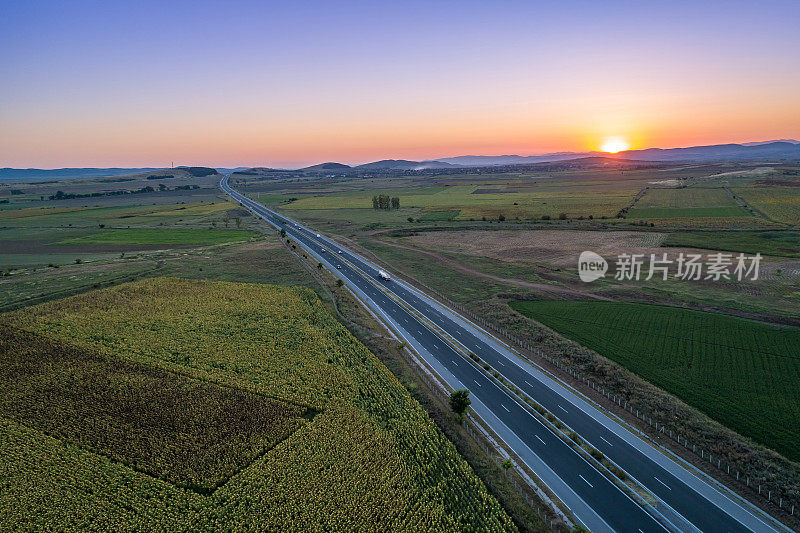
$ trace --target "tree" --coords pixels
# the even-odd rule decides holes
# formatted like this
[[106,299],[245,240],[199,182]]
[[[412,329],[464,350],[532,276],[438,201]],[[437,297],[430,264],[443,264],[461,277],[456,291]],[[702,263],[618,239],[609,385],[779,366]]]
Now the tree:
[[501,222],[505,221],[506,217],[501,213],[500,215],[499,213],[498,220]]
[[286,236],[286,232],[285,228],[283,228],[280,230],[280,234],[281,238],[285,238]]
[[508,471],[513,465],[513,464],[510,458],[505,460],[501,463],[501,465],[505,472],[509,472]]
[[469,390],[465,389],[459,389],[452,392],[449,401],[451,408],[457,415],[461,422],[471,402],[469,398]]
[[408,222],[412,223],[414,222],[414,218],[413,217],[409,217],[407,218]]
[[401,354],[406,346],[406,343],[404,342],[400,342],[396,347],[397,351]]
[[373,195],[372,200],[373,209],[378,209],[380,208],[379,203],[378,196],[374,196]]
[[238,228],[242,227],[241,226],[241,217],[236,216],[234,220],[235,220],[236,226]]
[[341,279],[337,279],[336,283],[337,287],[342,287],[343,285],[343,280]]
[[563,212],[561,213],[560,213],[558,217],[560,221],[561,220],[566,220],[567,218],[567,214]]
[[391,200],[391,208],[394,209],[399,209],[400,205],[400,198],[398,197],[392,197]]
[[320,262],[318,262],[317,268],[321,270],[323,268],[323,264]]

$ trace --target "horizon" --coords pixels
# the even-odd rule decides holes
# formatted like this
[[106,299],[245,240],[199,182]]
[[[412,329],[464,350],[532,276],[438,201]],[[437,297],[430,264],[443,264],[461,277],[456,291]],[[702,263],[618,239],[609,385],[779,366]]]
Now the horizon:
[[800,14],[799,4],[783,0],[755,6],[746,2],[672,3],[668,6],[574,3],[558,5],[456,3],[371,5],[310,3],[291,6],[240,1],[233,7],[212,2],[84,3],[66,8],[53,1],[9,6],[0,27],[0,43],[11,52],[0,59],[6,82],[0,90],[5,105],[0,109],[0,166],[14,168],[167,167],[169,162],[204,161],[206,166],[298,168],[332,160],[352,165],[383,159],[432,160],[463,155],[539,154],[741,143],[743,139],[795,139],[800,131],[799,72],[800,40],[791,24]]
[[[138,166],[124,166],[102,167],[95,165],[64,167],[17,167],[1,166],[0,170],[40,170],[45,171],[67,169],[94,168],[101,169],[140,169],[145,168],[160,169],[194,167],[201,167],[230,169],[239,168],[272,168],[280,170],[294,170],[322,164],[337,163],[343,164],[353,167],[379,161],[396,160],[408,160],[403,158],[378,158],[378,159],[348,162],[336,159],[303,163],[299,166],[288,167],[272,166],[267,164],[243,165],[239,164],[227,165],[217,165],[193,162],[162,166],[155,164],[146,164]],[[586,154],[586,157],[612,157],[620,153],[644,150],[670,150],[710,146],[733,145],[763,144],[785,142],[793,144],[800,144],[800,140],[791,138],[762,141],[747,141],[724,143],[715,143],[707,145],[664,147],[648,147],[610,152],[599,150],[588,150],[584,152],[560,151],[541,153],[523,154],[525,153],[507,154],[496,153],[486,154],[464,154],[425,158],[407,161],[426,162],[431,162],[460,157],[532,157],[554,155]]]

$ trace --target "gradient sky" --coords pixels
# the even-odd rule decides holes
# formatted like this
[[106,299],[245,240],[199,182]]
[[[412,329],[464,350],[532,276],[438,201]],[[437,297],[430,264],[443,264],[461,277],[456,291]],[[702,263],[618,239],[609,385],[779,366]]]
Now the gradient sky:
[[354,163],[386,158],[422,159],[467,154],[532,154],[556,151],[597,149],[607,137],[622,136],[636,149],[800,137],[800,1],[476,2],[347,2],[115,1],[4,1],[0,23],[0,166],[47,168],[69,166],[163,166],[183,164],[291,167],[331,160]]

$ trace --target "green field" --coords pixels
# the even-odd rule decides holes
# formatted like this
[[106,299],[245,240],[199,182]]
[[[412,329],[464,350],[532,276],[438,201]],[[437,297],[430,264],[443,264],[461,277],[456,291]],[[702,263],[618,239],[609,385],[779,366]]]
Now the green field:
[[148,228],[136,228],[132,229],[110,229],[82,237],[71,238],[60,241],[54,244],[67,245],[119,244],[144,245],[196,244],[201,245],[218,244],[234,242],[239,242],[258,237],[258,233],[252,231],[172,228],[168,229]]
[[[517,187],[495,186],[491,187],[470,184],[420,190],[394,191],[390,193],[399,196],[401,208],[413,208],[427,212],[460,211],[458,219],[490,217],[495,218],[502,214],[507,218],[541,218],[544,214],[555,218],[562,212],[571,217],[585,216],[612,217],[623,207],[631,202],[638,190],[626,184],[550,184],[546,185],[526,184]],[[341,194],[330,194],[306,197],[287,205],[285,209],[302,210],[360,209],[372,211],[371,194],[367,192]]]
[[738,205],[734,199],[723,188],[679,188],[675,189],[649,189],[628,213],[628,217],[654,219],[736,217],[748,217],[752,216],[748,210]]
[[795,231],[767,231],[761,232],[743,231],[725,233],[717,232],[689,232],[669,233],[662,246],[688,247],[746,253],[790,257],[800,257],[800,233]]
[[628,214],[628,218],[665,219],[674,219],[683,218],[687,219],[702,218],[751,217],[751,213],[742,207],[734,206],[729,207],[708,207],[686,208],[636,208],[631,210]]
[[[427,414],[379,360],[330,315],[314,293],[307,289],[248,284],[157,278],[88,293],[0,315],[0,323],[19,332],[6,338],[3,375],[12,376],[2,390],[14,392],[0,412],[0,528],[7,530],[284,530],[287,524],[300,524],[307,530],[515,530],[514,524]],[[174,419],[176,426],[151,435],[125,430],[160,417]],[[245,435],[249,439],[206,446],[237,427],[255,429],[256,419],[264,426]],[[186,480],[196,479],[214,492],[193,490]],[[48,406],[45,398],[58,398],[58,405]],[[178,460],[162,460],[173,451]]]
[[800,329],[767,324],[733,317],[672,307],[632,303],[569,301],[518,301],[511,304],[514,309],[620,364],[646,380],[675,395],[728,427],[777,451],[792,460],[800,460],[800,405],[797,401],[797,392],[800,388]]
[[100,223],[108,225],[153,225],[181,222],[190,220],[197,221],[210,220],[213,216],[234,208],[236,204],[225,201],[211,203],[203,202],[180,204],[140,205],[135,204],[99,207],[63,207],[50,203],[44,206],[0,211],[0,225],[23,228],[40,227],[73,227],[96,226]]
[[430,221],[447,221],[452,220],[458,217],[460,213],[460,210],[449,210],[447,211],[428,211],[424,213],[420,218],[419,216],[419,221],[429,222]]

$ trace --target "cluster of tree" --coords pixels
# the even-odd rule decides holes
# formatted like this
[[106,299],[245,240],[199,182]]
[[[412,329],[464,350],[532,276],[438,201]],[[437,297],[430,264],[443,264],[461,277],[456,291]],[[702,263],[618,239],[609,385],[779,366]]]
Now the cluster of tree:
[[217,170],[212,168],[206,167],[187,167],[183,170],[185,170],[191,175],[195,177],[201,177],[211,175],[218,174]]
[[[54,195],[48,197],[49,200],[57,200],[83,198],[89,198],[105,196],[112,196],[128,194],[137,194],[142,193],[155,192],[156,189],[151,186],[146,186],[139,189],[131,190],[122,190],[86,193],[66,193],[60,190]],[[177,186],[171,189],[163,184],[159,184],[158,191],[179,190],[192,190],[201,188],[197,185],[189,185]]]
[[399,197],[389,197],[391,196],[380,194],[382,195],[373,196],[372,198],[373,208],[386,210],[393,209],[398,209],[400,206],[400,201]]

